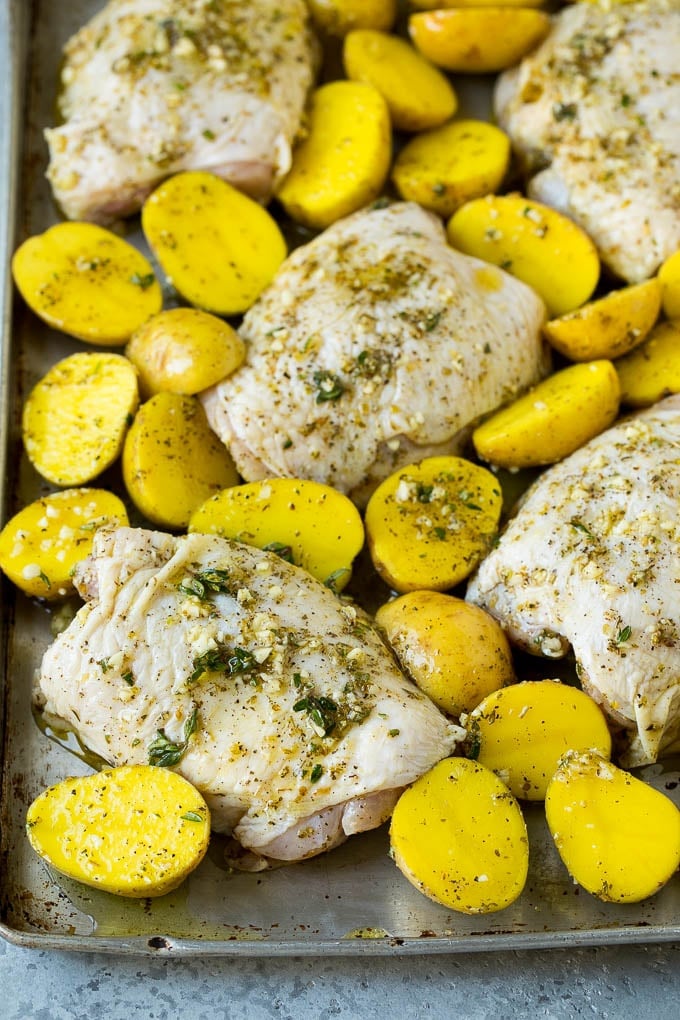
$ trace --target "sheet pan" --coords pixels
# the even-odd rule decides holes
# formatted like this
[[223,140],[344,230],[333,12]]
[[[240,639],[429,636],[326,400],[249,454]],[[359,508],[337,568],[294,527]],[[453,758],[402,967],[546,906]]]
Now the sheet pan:
[[[517,904],[485,918],[465,918],[425,899],[404,880],[390,860],[385,829],[353,839],[328,855],[306,863],[256,875],[229,874],[223,866],[219,841],[215,840],[205,861],[178,892],[157,900],[125,901],[55,876],[31,851],[23,829],[27,805],[45,786],[67,776],[89,771],[86,764],[40,730],[30,708],[33,675],[50,637],[51,615],[5,585],[2,590],[2,683],[0,705],[1,786],[0,791],[0,935],[17,944],[42,948],[152,954],[232,956],[399,954],[444,953],[678,940],[680,936],[680,878],[676,876],[658,896],[637,906],[604,905],[571,883],[552,845],[540,805],[526,811],[532,854],[528,886]],[[19,241],[58,220],[43,176],[47,157],[41,129],[52,121],[61,45],[101,3],[79,0],[20,2],[0,0],[0,161],[0,264],[2,268],[2,324],[0,473],[3,519],[47,489],[20,453],[19,416],[23,395],[48,366],[80,346],[46,329],[13,296],[9,276],[9,257]],[[680,794],[680,760],[648,768],[646,777],[673,796]],[[466,101],[479,105],[474,86]],[[114,472],[109,483],[120,484]]]

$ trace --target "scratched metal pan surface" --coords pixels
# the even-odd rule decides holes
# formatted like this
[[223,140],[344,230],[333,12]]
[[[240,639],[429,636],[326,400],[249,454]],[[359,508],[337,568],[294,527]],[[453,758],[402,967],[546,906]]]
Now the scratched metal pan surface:
[[[42,789],[64,777],[89,771],[86,764],[41,730],[31,712],[31,679],[52,634],[47,610],[3,588],[2,639],[3,686],[0,707],[2,778],[0,813],[0,934],[23,946],[130,953],[232,956],[402,954],[457,952],[675,940],[680,938],[680,879],[676,876],[658,897],[639,905],[605,905],[572,885],[554,849],[539,805],[527,812],[532,854],[528,886],[516,905],[484,918],[466,918],[424,898],[403,879],[389,858],[386,830],[355,837],[332,853],[306,863],[256,875],[230,874],[223,868],[219,843],[215,841],[207,858],[179,891],[157,900],[123,900],[58,877],[30,851],[23,825],[27,806]],[[11,252],[24,237],[43,230],[58,219],[44,179],[46,152],[41,130],[52,121],[61,45],[101,3],[0,0],[1,53],[0,126],[1,192],[0,257],[3,270],[2,409],[1,477],[3,518],[47,489],[20,454],[19,413],[25,392],[52,363],[76,349],[78,345],[44,328],[12,295],[8,272]],[[678,761],[647,770],[653,781],[672,795],[678,792]],[[121,483],[114,473],[106,482],[115,487]]]

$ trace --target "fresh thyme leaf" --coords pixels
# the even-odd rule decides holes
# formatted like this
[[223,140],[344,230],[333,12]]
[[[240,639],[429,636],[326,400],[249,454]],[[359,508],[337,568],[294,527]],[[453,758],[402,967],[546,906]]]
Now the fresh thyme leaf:
[[272,551],[285,561],[292,564],[294,563],[292,547],[289,545],[276,541],[274,541],[263,547],[263,551]]
[[211,594],[228,594],[230,590],[228,571],[215,568],[211,568],[186,577],[179,583],[178,588],[183,594],[205,600],[209,598]]
[[345,386],[338,376],[327,370],[318,370],[313,373],[313,380],[317,390],[316,403],[319,404],[339,399],[345,391]]
[[185,722],[184,730],[185,746],[189,739],[198,729],[198,708],[195,706],[192,712]]
[[310,778],[310,782],[314,783],[318,782],[321,778],[323,774],[323,765],[316,763],[311,771]]
[[189,596],[194,596],[202,600],[206,598],[206,593],[205,586],[195,577],[185,578],[178,586],[178,590],[183,594]]
[[348,568],[339,568],[326,578],[323,585],[332,591],[337,594],[338,590],[337,584],[341,577],[345,576],[350,572]]
[[212,130],[208,129],[204,129],[202,133],[203,137],[207,140],[211,141],[215,139],[215,134]]
[[616,640],[616,644],[619,645],[624,643],[628,641],[632,633],[632,629],[630,625],[627,625],[621,629],[617,635]]
[[579,109],[575,103],[564,103],[558,102],[553,105],[552,110],[553,117],[556,121],[573,120],[576,118]]
[[133,673],[129,670],[122,674],[122,678],[125,683],[129,686],[134,686],[135,682]]
[[198,656],[194,657],[192,664],[194,669],[189,678],[189,685],[197,682],[204,673],[217,671],[225,667],[226,663],[223,650],[219,648],[210,649]]
[[48,576],[41,569],[39,576],[48,589],[52,588],[51,587],[51,582]]
[[148,760],[149,764],[161,767],[171,767],[177,764],[181,759],[186,748],[186,743],[180,744],[170,741],[166,736],[163,730],[159,729],[156,737],[152,743],[148,746]]
[[144,290],[148,289],[155,281],[155,277],[153,273],[142,275],[138,273],[134,273],[130,278],[130,282]]
[[388,731],[388,736],[392,737],[396,737],[400,734],[400,730],[397,728],[393,728]]
[[579,531],[591,538],[595,538],[592,533],[583,523],[576,519],[571,519],[569,523],[574,529]]
[[240,647],[235,647],[232,654],[227,660],[226,664],[229,675],[233,675],[251,671],[256,665],[256,661],[252,653]]
[[309,695],[296,702],[293,706],[293,712],[305,712],[316,726],[323,731],[323,735],[329,735],[335,727],[338,708],[337,704],[329,698]]
[[433,527],[433,532],[439,540],[446,540],[446,529],[439,526]]
[[440,321],[443,313],[441,310],[436,312],[432,313],[426,318],[424,326],[426,332],[431,332],[436,328]]
[[419,482],[417,485],[416,496],[419,503],[430,503],[434,489],[434,485],[425,485]]
[[98,661],[97,664],[101,669],[104,674],[110,669],[112,668],[109,662],[109,658],[105,658]]
[[197,822],[199,823],[203,821],[203,817],[196,812],[192,811],[187,811],[183,816],[182,814],[181,819],[193,822]]

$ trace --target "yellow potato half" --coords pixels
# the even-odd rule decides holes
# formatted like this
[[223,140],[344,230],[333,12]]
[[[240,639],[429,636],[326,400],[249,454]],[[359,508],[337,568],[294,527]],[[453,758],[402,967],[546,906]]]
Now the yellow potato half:
[[441,761],[403,793],[394,809],[390,829],[391,851],[396,864],[408,880],[432,900],[465,914],[483,914],[502,910],[516,900],[523,890],[527,878],[529,852],[526,828],[518,803],[507,788],[492,771],[474,761],[453,757]]
[[680,250],[665,260],[659,271],[658,276],[662,292],[662,305],[665,316],[670,319],[680,318]]
[[611,738],[603,712],[589,696],[579,689],[553,680],[524,681],[491,693],[470,714],[467,724],[477,761],[496,772],[517,798],[529,800],[543,800],[549,783],[562,757],[567,751],[596,750],[607,759],[611,756]]
[[499,467],[514,468],[533,467],[553,463],[567,456],[612,424],[618,414],[620,395],[620,388],[616,370],[610,361],[602,360],[569,366],[544,380],[528,393],[494,414],[473,431],[472,440],[479,457]]
[[353,560],[364,545],[364,527],[357,509],[347,497],[330,487],[313,481],[285,478],[272,479],[235,486],[213,496],[193,513],[189,522],[189,532],[215,533],[222,536],[275,552],[290,562],[302,567],[319,580],[338,591],[345,587],[351,576]]
[[548,787],[545,804],[548,826],[559,853],[573,879],[589,892],[607,902],[634,903],[654,894],[672,877],[680,863],[680,812],[668,797],[604,759],[594,751],[568,753],[563,759]]
[[113,894],[132,898],[157,897],[175,889],[202,860],[208,847],[210,831],[210,815],[204,799],[194,787],[179,775],[165,768],[137,765],[105,770],[97,774],[67,779],[44,791],[29,807],[26,822],[28,838],[35,852],[57,870],[72,879]]
[[389,31],[393,26],[397,13],[397,0],[308,0],[308,4],[313,21],[317,27],[330,36],[342,37],[353,29],[371,29]]
[[455,248],[501,267],[533,287],[545,302],[551,316],[561,316],[577,308],[590,298],[598,281],[600,270],[599,258],[593,242],[583,230],[561,213],[516,194],[501,196],[487,196],[467,203],[455,212],[447,227],[449,241]]
[[482,609],[450,595],[431,591],[415,591],[401,596],[380,607],[375,618],[405,671],[425,694],[443,711],[455,717],[476,707],[484,697],[501,687],[515,681],[511,652],[506,636],[497,621]]
[[[500,6],[497,0],[409,0],[409,5],[412,9],[422,11],[430,11],[473,7],[478,8]],[[525,8],[540,7],[544,5],[545,0],[504,0],[502,6],[506,8]]]
[[205,172],[191,171],[174,175],[158,187],[147,199],[142,210],[142,227],[148,242],[169,281],[185,300],[198,308],[221,315],[235,315],[247,310],[271,281],[287,253],[285,241],[273,217],[255,201],[218,177]]
[[51,327],[95,345],[123,345],[138,327],[162,308],[162,293],[149,261],[130,244],[106,229],[89,223],[63,222],[24,242],[13,256],[12,271],[17,287],[32,310]]
[[130,418],[138,405],[138,387],[136,371],[130,362],[120,354],[100,353],[76,353],[55,364],[32,390],[24,406],[22,420],[22,434],[27,456],[38,472],[53,484],[63,486],[79,486],[95,478],[113,463],[120,454]]
[[489,471],[461,458],[444,456],[425,459],[390,475],[372,494],[366,509],[365,522],[369,548],[375,569],[392,588],[401,593],[418,590],[447,590],[467,578],[488,550],[496,534],[502,505],[502,494],[496,477]]
[[629,354],[617,361],[615,366],[620,382],[622,403],[635,407],[649,406],[666,396],[680,392],[680,320],[659,323],[644,343]]
[[406,41],[396,36],[369,30],[357,30],[349,33],[344,42],[343,59],[346,72],[350,80],[368,82],[378,90],[387,103],[393,125],[398,129],[406,131],[421,131],[442,124],[456,113],[457,97],[448,79]]
[[655,278],[611,292],[604,297],[586,304],[579,309],[545,324],[544,333],[553,347],[572,361],[587,361],[603,358],[612,360],[625,354],[643,342],[657,320],[661,305],[661,287],[658,279]]
[[508,167],[510,156],[510,144],[508,136],[498,128],[486,122],[467,119],[453,122],[422,134],[408,142],[395,160],[392,175],[396,187],[402,199],[414,201],[444,217],[448,217],[466,202],[496,191],[502,182]]
[[547,14],[530,8],[494,6],[444,9],[413,14],[409,19],[409,33],[417,49],[434,64],[450,71],[461,73],[496,73],[516,64],[548,35],[550,20]]
[[137,330],[126,347],[125,353],[137,369],[141,391],[145,397],[163,391],[187,394],[195,394],[217,383],[237,369],[245,359],[245,346],[241,338],[229,324],[210,314],[194,308],[174,308],[159,313]]
[[277,196],[288,214],[296,221],[306,226],[321,229],[368,204],[379,195],[388,173],[391,159],[391,125],[388,107],[383,97],[374,86],[364,82],[348,81],[334,81],[320,87],[312,96],[307,137],[296,147],[290,172],[279,189]]
[[28,505],[10,519],[0,533],[0,567],[13,583],[28,595],[52,600],[64,597],[73,591],[72,573],[76,564],[90,554],[95,531],[102,526],[128,525],[128,516],[124,505],[118,497],[106,490],[81,488],[60,491],[41,498]]
[[219,491],[238,482],[238,475],[229,452],[210,428],[201,405],[196,397],[164,392],[155,395],[140,407],[126,437],[122,461],[124,481],[130,497],[139,510],[153,523],[172,529],[185,528],[195,510],[207,499]]

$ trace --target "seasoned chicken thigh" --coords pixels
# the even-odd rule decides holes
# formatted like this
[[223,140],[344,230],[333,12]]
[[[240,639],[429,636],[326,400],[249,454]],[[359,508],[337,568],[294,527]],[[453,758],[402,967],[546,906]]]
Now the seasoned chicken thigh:
[[547,368],[540,330],[544,315],[543,303],[529,287],[498,269],[451,249],[438,219],[413,203],[396,203],[386,207],[374,206],[335,224],[310,243],[292,252],[270,287],[245,316],[240,332],[248,347],[244,366],[203,396],[209,422],[229,448],[242,475],[249,480],[273,476],[303,477],[330,484],[362,503],[375,485],[393,470],[423,457],[458,451],[472,422],[537,381]]
[[58,106],[65,123],[46,132],[51,158],[48,174],[56,198],[67,217],[104,223],[136,211],[152,188],[168,175],[181,170],[209,170],[258,198],[267,197],[291,164],[291,150],[314,74],[316,53],[304,0],[128,0],[112,0],[67,43],[62,73],[63,89]]
[[207,797],[216,830],[233,834],[242,846],[262,856],[283,860],[302,859],[339,844],[349,834],[378,826],[388,817],[401,789],[453,751],[463,731],[449,722],[401,673],[369,621],[304,571],[267,552],[209,535],[174,536],[148,531],[125,528],[96,533],[93,555],[78,568],[77,588],[89,600],[45,654],[40,671],[38,696],[46,712],[72,728],[87,747],[114,765],[140,763],[172,764]]
[[663,751],[680,748],[680,396],[675,395],[605,432],[540,477],[528,493],[523,504],[469,586],[467,599],[485,608],[498,619],[513,640],[535,653],[560,658],[573,648],[582,685],[627,732],[629,747],[625,760],[629,765],[655,761]]
[[500,76],[496,92],[496,112],[502,127],[508,132],[529,173],[536,173],[529,186],[531,196],[568,214],[590,234],[607,266],[625,281],[636,282],[652,276],[662,261],[680,247],[680,3],[676,0],[646,0],[640,3],[625,4],[571,3],[555,16],[552,31],[540,47],[517,67]]

